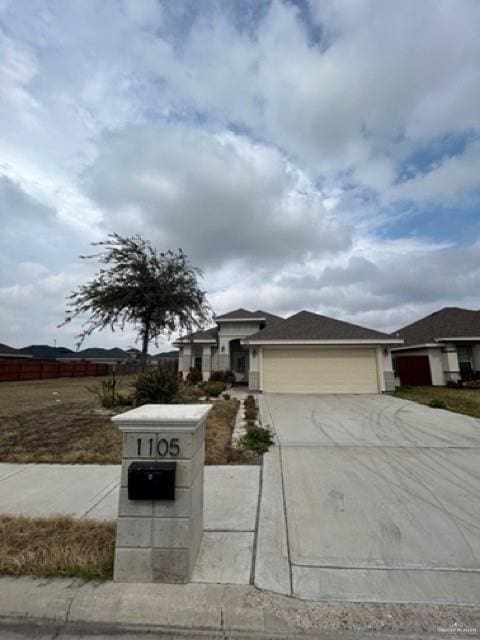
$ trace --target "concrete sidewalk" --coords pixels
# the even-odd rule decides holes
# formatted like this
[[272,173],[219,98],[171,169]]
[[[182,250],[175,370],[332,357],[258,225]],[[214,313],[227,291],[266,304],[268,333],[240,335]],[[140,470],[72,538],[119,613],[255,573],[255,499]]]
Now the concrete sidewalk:
[[[0,637],[5,639],[4,628],[35,629],[39,636],[43,629],[51,629],[51,635],[42,638],[70,637],[80,629],[87,636],[102,633],[109,637],[114,634],[154,633],[156,638],[165,634],[169,637],[243,638],[310,637],[321,638],[364,637],[387,638],[445,638],[459,636],[480,637],[479,607],[416,605],[333,603],[311,603],[259,591],[251,586],[191,584],[187,585],[95,583],[83,583],[77,580],[42,580],[26,578],[0,578]],[[26,633],[22,637],[38,637]]]
[[[204,534],[192,577],[194,583],[249,584],[251,580],[260,479],[260,466],[236,466],[205,466],[204,505]],[[101,520],[115,520],[117,516],[120,466],[112,465],[94,465],[16,464],[0,463],[0,514],[35,516],[69,515],[73,517]]]

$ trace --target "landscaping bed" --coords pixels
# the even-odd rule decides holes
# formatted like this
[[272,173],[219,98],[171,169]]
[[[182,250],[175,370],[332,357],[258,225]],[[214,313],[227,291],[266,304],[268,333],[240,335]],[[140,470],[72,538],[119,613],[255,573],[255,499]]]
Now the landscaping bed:
[[401,387],[391,394],[392,396],[411,400],[429,406],[439,406],[450,411],[470,416],[480,418],[480,389],[452,388],[447,387],[421,386],[415,387]]
[[112,580],[116,529],[116,523],[74,519],[69,517],[41,518],[30,518],[18,516],[0,516],[0,575],[31,575],[39,577],[77,577],[87,580]]

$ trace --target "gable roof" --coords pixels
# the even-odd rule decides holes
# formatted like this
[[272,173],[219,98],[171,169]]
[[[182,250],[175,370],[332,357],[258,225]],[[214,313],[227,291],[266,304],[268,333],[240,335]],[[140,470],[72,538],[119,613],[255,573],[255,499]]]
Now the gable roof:
[[20,357],[24,358],[33,357],[29,354],[24,353],[19,349],[14,348],[2,343],[0,343],[0,357]]
[[68,348],[64,347],[52,347],[48,345],[30,345],[19,350],[21,353],[30,355],[37,359],[56,359],[62,357],[68,356],[74,354],[75,352]]
[[455,307],[446,307],[400,329],[393,334],[399,336],[404,339],[405,345],[416,345],[432,343],[436,340],[444,338],[451,338],[480,337],[480,311],[476,310],[472,310]]
[[246,338],[245,342],[291,341],[326,340],[370,340],[392,341],[392,337],[387,334],[304,310],[290,317]]
[[215,317],[215,321],[243,319],[254,320],[258,319],[265,318],[265,314],[260,311],[253,312],[242,308],[237,309]]

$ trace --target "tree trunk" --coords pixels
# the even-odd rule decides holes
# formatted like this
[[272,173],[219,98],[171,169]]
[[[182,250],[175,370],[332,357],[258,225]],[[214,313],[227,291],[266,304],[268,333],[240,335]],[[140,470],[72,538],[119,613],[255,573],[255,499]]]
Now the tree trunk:
[[150,321],[149,319],[144,322],[144,329],[142,337],[142,348],[140,358],[140,371],[144,371],[147,365],[147,358],[149,341],[150,327]]

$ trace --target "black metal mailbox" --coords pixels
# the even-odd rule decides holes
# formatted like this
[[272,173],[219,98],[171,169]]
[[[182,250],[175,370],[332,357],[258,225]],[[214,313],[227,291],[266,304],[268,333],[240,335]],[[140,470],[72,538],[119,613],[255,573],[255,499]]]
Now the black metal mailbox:
[[137,461],[131,463],[128,469],[128,500],[175,500],[175,484],[176,462],[141,462]]

